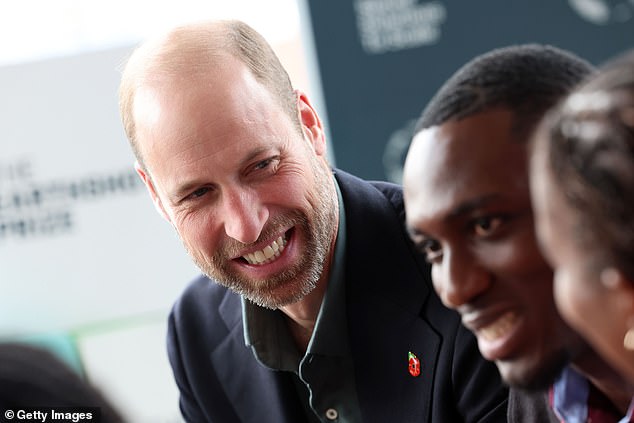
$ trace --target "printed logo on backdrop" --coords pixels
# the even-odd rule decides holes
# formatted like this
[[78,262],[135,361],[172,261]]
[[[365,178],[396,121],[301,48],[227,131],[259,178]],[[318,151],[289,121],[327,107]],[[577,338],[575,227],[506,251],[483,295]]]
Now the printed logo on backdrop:
[[71,178],[48,179],[38,179],[33,161],[28,158],[20,158],[12,161],[0,161],[0,242],[10,239],[27,240],[64,235],[70,233],[76,225],[76,215],[79,205],[125,194],[139,190],[144,186],[133,170],[128,169],[110,173],[83,175]]
[[447,14],[445,6],[438,1],[419,3],[415,0],[354,0],[354,9],[359,37],[363,50],[368,54],[379,54],[432,45],[438,43],[441,37],[441,26],[445,22]]
[[568,2],[573,11],[579,15],[584,20],[596,25],[603,26],[613,24],[621,24],[630,21],[634,16],[634,0],[569,0]]
[[386,143],[382,158],[382,163],[387,180],[398,184],[402,184],[402,176],[405,159],[412,139],[417,121],[417,119],[411,119],[402,126],[393,132]]

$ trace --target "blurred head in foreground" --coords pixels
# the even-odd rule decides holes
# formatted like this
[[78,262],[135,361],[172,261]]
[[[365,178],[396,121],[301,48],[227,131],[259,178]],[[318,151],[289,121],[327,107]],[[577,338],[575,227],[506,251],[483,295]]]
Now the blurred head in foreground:
[[572,93],[544,119],[534,139],[531,167],[531,182],[538,237],[546,257],[555,270],[555,300],[564,318],[579,332],[616,368],[626,375],[630,382],[634,383],[634,50],[605,65],[600,71]]

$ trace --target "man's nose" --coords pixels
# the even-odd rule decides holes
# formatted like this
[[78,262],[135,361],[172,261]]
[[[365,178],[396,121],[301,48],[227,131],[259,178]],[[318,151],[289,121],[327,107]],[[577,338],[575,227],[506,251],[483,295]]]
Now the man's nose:
[[442,262],[434,266],[432,270],[432,277],[434,286],[442,301],[446,306],[455,309],[463,305],[471,302],[489,287],[491,278],[490,272],[480,265],[472,255],[464,251],[450,251],[444,250],[443,255]]
[[269,216],[268,209],[262,205],[257,195],[253,192],[247,189],[240,189],[223,192],[223,202],[224,226],[226,235],[244,244],[249,244],[255,242],[259,237]]

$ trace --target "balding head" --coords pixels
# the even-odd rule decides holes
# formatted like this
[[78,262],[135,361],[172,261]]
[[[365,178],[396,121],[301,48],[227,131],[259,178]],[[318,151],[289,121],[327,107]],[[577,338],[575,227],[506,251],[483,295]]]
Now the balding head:
[[245,64],[257,81],[268,89],[301,132],[297,109],[297,99],[287,73],[272,49],[263,37],[252,28],[240,21],[230,21],[210,21],[180,26],[157,38],[146,42],[133,52],[124,69],[119,91],[119,105],[125,131],[137,160],[144,167],[143,159],[137,138],[134,110],[135,97],[138,89],[145,86],[154,86],[181,80],[192,80],[204,75],[211,76],[230,56]]

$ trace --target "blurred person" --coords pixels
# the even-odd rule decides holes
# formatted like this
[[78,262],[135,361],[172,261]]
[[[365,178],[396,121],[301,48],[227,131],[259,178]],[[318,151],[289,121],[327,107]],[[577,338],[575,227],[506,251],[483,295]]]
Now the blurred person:
[[169,318],[168,353],[180,394],[180,408],[187,421],[241,422],[505,422],[507,393],[494,366],[480,356],[474,337],[461,326],[459,315],[443,306],[431,287],[429,268],[410,243],[405,232],[401,188],[384,182],[368,183],[327,164],[326,141],[321,120],[305,94],[293,88],[287,74],[269,45],[257,32],[239,21],[217,21],[181,26],[135,50],[124,70],[120,90],[121,111],[126,132],[137,159],[136,167],[159,213],[174,227],[194,261],[204,274],[192,283],[177,302]]
[[119,414],[98,389],[82,378],[65,363],[48,350],[31,345],[12,342],[2,342],[0,346],[0,415],[4,416],[7,410],[17,411],[17,409],[32,407],[67,407],[79,409],[85,407],[95,407],[99,408],[101,423],[118,423],[123,421]]
[[574,91],[544,119],[534,139],[531,167],[531,184],[536,220],[537,236],[545,256],[555,269],[555,299],[562,316],[579,332],[616,368],[634,385],[634,50],[600,68],[597,74]]
[[450,77],[428,104],[420,117],[404,166],[404,192],[408,230],[414,243],[432,265],[432,282],[444,304],[460,312],[464,325],[476,334],[480,351],[484,357],[495,362],[504,380],[513,388],[509,400],[509,421],[617,422],[626,412],[629,399],[619,379],[559,316],[553,298],[553,272],[540,253],[535,239],[529,188],[527,142],[543,114],[593,70],[591,65],[573,54],[551,46],[529,44],[496,49],[472,59]]

